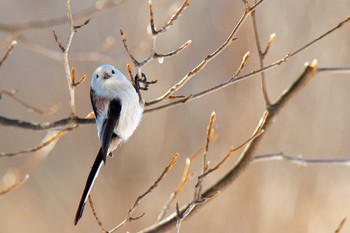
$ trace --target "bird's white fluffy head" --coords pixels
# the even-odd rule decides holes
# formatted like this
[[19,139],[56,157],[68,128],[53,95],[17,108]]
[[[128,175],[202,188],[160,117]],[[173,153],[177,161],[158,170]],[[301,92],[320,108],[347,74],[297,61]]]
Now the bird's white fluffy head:
[[91,86],[97,95],[108,96],[112,95],[115,90],[119,88],[130,87],[131,84],[129,80],[118,70],[113,66],[111,65],[101,65],[94,71],[91,82]]

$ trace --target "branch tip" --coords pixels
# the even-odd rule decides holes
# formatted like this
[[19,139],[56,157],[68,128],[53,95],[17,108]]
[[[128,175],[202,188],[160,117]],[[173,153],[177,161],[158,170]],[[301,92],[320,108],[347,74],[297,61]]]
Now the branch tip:
[[17,41],[16,40],[12,40],[12,41],[5,54],[0,60],[0,68],[1,66],[5,60],[6,60],[17,45]]

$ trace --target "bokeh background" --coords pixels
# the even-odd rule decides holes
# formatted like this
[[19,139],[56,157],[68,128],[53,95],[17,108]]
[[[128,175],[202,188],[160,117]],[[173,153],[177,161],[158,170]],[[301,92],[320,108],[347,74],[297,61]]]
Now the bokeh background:
[[[259,75],[218,92],[183,105],[145,115],[140,126],[131,139],[119,149],[103,168],[92,191],[95,207],[105,227],[109,229],[121,222],[137,196],[144,192],[158,177],[175,152],[181,153],[177,164],[156,189],[142,201],[134,214],[146,212],[144,217],[123,227],[120,232],[135,232],[152,224],[181,177],[186,158],[194,154],[205,142],[206,129],[211,112],[217,112],[216,128],[219,138],[210,145],[209,159],[214,165],[224,156],[232,145],[238,145],[251,135],[264,109]],[[284,161],[253,163],[232,185],[182,225],[181,232],[334,232],[341,220],[350,215],[350,170],[348,166],[314,165],[303,167]],[[84,125],[64,136],[51,148],[35,153],[0,159],[0,175],[29,172],[30,179],[19,188],[0,197],[0,232],[100,232],[88,205],[78,226],[73,226],[73,219],[85,181],[99,147],[95,125]],[[350,88],[349,74],[319,74],[281,113],[259,147],[259,154],[282,152],[294,156],[301,154],[307,158],[350,158],[350,112],[349,108]],[[42,116],[29,112],[4,94],[0,101],[0,114],[6,117],[38,122],[45,122],[66,118],[69,114],[69,95],[60,52],[51,33],[54,29],[64,44],[69,32],[68,23],[43,28],[17,31],[18,45],[0,69],[0,88],[4,90],[17,89],[18,97],[44,110],[54,104],[62,103],[61,110],[50,116]],[[91,111],[89,95],[90,77],[95,68],[104,63],[111,63],[126,73],[126,64],[130,62],[119,37],[119,27],[124,29],[131,49],[139,60],[148,55],[151,40],[148,32],[148,0],[125,0],[115,7],[100,11],[90,16],[91,22],[75,35],[71,48],[70,65],[76,67],[78,77],[86,73],[89,79],[75,90],[78,116],[84,116]],[[157,52],[169,52],[191,38],[192,44],[179,55],[167,59],[161,64],[155,61],[143,68],[149,79],[157,79],[158,83],[144,94],[145,100],[151,100],[165,91],[223,42],[243,12],[243,1],[229,1],[191,0],[190,5],[171,29],[157,39]],[[350,4],[349,0],[298,0],[288,1],[267,0],[256,10],[262,46],[273,32],[277,36],[265,62],[269,64],[303,45],[329,29],[349,15]],[[273,101],[300,74],[305,63],[317,57],[320,67],[350,66],[350,24],[345,26],[278,67],[266,73],[269,96]],[[221,82],[232,76],[246,51],[250,51],[251,55],[244,72],[257,69],[258,63],[251,18],[249,18],[237,35],[238,39],[181,90],[178,94],[191,94]],[[21,0],[0,0],[0,23],[8,25],[66,16],[65,1]],[[47,133],[0,126],[0,152],[9,152],[32,147],[40,142]],[[170,0],[164,1],[154,0],[155,25],[162,27],[182,1]],[[235,162],[236,156],[226,162],[220,170],[206,179],[203,186],[208,187],[223,175]],[[180,206],[192,200],[196,179],[193,178],[178,197]],[[95,0],[72,0],[73,14],[96,4]],[[106,39],[116,42],[100,57],[91,57],[83,52],[96,52]],[[194,178],[201,172],[201,160],[197,160],[191,170]],[[11,37],[11,32],[0,30],[0,43]],[[350,223],[346,223],[342,232],[350,232]],[[45,47],[44,54],[38,53],[37,45]],[[2,44],[1,54],[5,53],[6,44]],[[81,23],[88,18],[83,17],[75,23]],[[2,179],[2,187],[9,181]]]

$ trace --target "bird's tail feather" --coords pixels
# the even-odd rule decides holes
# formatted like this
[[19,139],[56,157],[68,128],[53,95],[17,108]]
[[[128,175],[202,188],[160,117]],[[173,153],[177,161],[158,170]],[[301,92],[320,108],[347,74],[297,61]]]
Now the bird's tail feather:
[[74,223],[76,225],[82,216],[86,202],[90,193],[91,189],[96,178],[97,177],[103,163],[104,163],[102,149],[101,147],[100,149],[93,165],[89,174],[79,205],[75,216]]

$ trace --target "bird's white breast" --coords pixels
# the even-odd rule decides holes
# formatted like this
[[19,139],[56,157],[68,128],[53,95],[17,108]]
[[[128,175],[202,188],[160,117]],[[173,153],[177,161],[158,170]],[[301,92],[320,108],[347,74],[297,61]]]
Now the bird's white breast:
[[131,84],[127,85],[121,87],[117,89],[117,97],[121,102],[122,107],[118,124],[114,132],[124,141],[128,140],[135,130],[139,124],[141,120],[143,111],[143,107],[140,103],[138,96],[134,88]]

